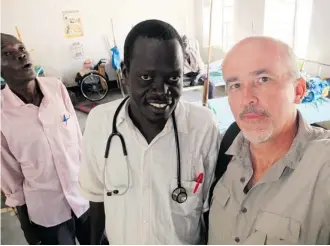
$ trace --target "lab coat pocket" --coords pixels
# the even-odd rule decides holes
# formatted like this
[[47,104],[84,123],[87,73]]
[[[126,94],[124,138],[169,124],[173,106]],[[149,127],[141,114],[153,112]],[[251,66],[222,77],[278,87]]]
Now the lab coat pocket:
[[[194,190],[198,183],[194,181],[183,181],[182,179],[181,183],[182,187],[186,189],[187,195],[187,199],[184,203],[179,203],[175,201],[171,198],[171,210],[172,218],[176,233],[178,237],[182,240],[186,242],[191,242],[191,244],[195,244],[200,236],[199,231],[200,227],[203,204],[203,183],[199,184],[197,189],[194,194]],[[170,195],[177,187],[177,179],[173,179],[171,184],[171,188]]]
[[[245,244],[260,244],[260,243],[269,245],[294,244],[298,244],[301,229],[301,225],[296,221],[288,217],[283,216],[268,212],[261,212],[257,217],[257,219],[254,232],[249,236]],[[251,240],[254,238],[257,238],[257,234],[260,241]]]

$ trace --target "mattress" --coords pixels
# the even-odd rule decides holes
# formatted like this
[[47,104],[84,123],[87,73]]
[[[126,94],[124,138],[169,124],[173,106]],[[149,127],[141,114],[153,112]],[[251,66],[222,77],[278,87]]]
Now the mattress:
[[[300,112],[301,112],[303,116],[310,124],[320,122],[326,121],[330,121],[330,98],[323,98],[325,99],[317,103],[312,103],[298,104],[297,107]],[[208,101],[209,107],[215,114],[218,122],[219,126],[221,132],[225,131],[235,120],[231,111],[228,101],[227,97],[218,98],[212,99]],[[197,104],[202,105],[202,101],[198,101]]]

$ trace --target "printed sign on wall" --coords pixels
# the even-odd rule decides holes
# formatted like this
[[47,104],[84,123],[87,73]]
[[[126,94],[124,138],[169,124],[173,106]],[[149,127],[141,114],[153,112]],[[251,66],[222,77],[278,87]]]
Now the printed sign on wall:
[[63,17],[65,32],[65,37],[70,38],[83,36],[83,31],[80,14],[78,10],[73,10],[75,11],[63,11]]

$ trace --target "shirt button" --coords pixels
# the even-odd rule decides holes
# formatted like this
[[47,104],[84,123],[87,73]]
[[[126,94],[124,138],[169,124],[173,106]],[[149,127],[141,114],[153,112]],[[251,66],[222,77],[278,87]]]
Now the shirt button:
[[247,212],[247,208],[245,207],[244,206],[241,210],[242,213],[246,213]]
[[245,181],[245,177],[241,177],[240,180],[241,183],[244,183]]
[[241,240],[237,237],[236,236],[234,240],[236,241],[235,242],[239,243],[240,241]]
[[147,221],[143,221],[145,224],[149,222]]

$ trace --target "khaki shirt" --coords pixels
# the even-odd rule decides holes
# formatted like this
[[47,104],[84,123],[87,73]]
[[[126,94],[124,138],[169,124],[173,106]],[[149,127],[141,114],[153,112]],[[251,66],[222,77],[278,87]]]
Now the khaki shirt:
[[253,174],[248,142],[240,132],[226,153],[233,157],[224,176],[220,180],[214,190],[210,212],[209,239],[209,244],[330,244],[330,131],[310,126],[299,113],[299,126],[297,135],[288,153],[265,173],[264,177],[245,194],[244,190]]

